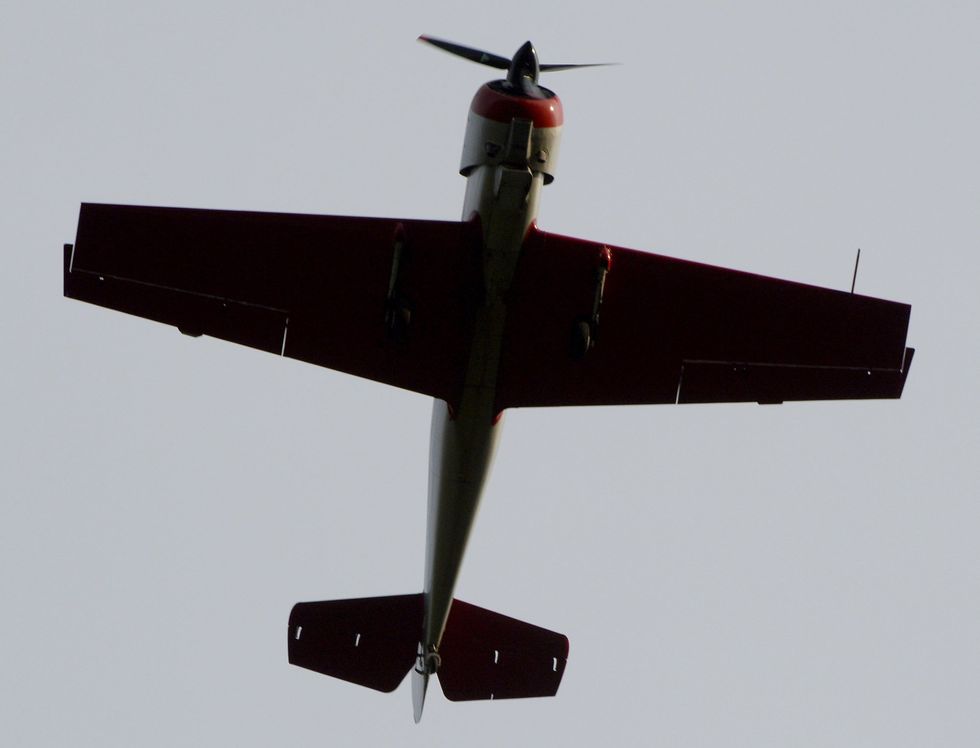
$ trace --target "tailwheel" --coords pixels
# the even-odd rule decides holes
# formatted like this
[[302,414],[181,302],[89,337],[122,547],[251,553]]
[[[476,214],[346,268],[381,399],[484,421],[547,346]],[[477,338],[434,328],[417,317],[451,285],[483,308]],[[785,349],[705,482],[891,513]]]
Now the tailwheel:
[[419,642],[415,666],[411,675],[412,679],[412,689],[414,718],[416,723],[420,721],[422,714],[430,676],[436,673],[441,663],[440,655],[432,646],[426,648]]

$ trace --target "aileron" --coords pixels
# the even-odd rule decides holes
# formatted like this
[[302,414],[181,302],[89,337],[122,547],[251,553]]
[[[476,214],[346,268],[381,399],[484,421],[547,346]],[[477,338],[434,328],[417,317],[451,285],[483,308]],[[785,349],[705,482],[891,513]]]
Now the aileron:
[[908,348],[900,369],[876,369],[845,367],[823,367],[772,365],[724,362],[690,361],[683,364],[677,398],[678,403],[754,402],[765,404],[810,400],[897,398],[901,396],[915,349]]

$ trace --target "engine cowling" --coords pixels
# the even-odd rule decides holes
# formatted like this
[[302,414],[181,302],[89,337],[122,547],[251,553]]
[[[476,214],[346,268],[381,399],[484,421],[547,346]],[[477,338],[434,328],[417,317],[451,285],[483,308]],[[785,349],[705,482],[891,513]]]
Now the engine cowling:
[[558,156],[563,115],[561,101],[552,91],[538,86],[546,98],[533,98],[508,90],[507,81],[495,81],[483,85],[474,96],[469,112],[461,159],[460,173],[467,177],[477,166],[507,163],[515,157],[507,148],[512,122],[518,120],[529,123],[531,130],[525,163],[533,173],[542,173],[545,185],[553,182]]

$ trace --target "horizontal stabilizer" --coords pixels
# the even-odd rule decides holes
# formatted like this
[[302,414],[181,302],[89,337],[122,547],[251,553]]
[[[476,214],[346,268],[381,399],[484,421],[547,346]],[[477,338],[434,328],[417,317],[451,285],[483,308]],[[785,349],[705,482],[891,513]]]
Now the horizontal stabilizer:
[[[294,606],[289,619],[288,640],[289,663],[386,693],[395,690],[415,663],[422,630],[424,595],[408,595],[299,603]],[[566,664],[569,645],[564,635],[454,599],[438,651],[437,674],[445,696],[452,701],[552,696],[557,692]]]
[[294,605],[289,619],[288,654],[290,663],[327,675],[384,692],[394,691],[414,664],[421,631],[423,596],[419,594],[301,603]]
[[565,668],[569,647],[568,639],[564,635],[457,600],[452,605],[439,651],[441,662],[437,673],[445,696],[453,701],[551,696],[556,694]]

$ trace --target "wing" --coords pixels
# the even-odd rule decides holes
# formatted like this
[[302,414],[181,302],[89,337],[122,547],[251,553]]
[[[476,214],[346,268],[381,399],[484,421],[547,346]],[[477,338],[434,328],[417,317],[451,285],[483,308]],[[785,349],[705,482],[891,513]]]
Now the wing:
[[480,286],[480,235],[475,224],[430,221],[82,204],[75,246],[65,245],[64,295],[169,324],[190,335],[204,334],[423,393],[453,403],[458,400],[469,342],[475,292]]
[[[545,233],[531,228],[516,274],[509,306],[497,390],[497,408],[533,406],[800,400],[900,397],[913,352],[904,346],[910,311],[907,305],[796,283]],[[592,325],[603,254],[607,252],[609,263],[598,309],[598,323]],[[580,330],[589,330],[593,347],[583,349]]]

